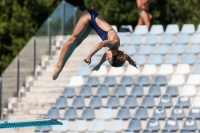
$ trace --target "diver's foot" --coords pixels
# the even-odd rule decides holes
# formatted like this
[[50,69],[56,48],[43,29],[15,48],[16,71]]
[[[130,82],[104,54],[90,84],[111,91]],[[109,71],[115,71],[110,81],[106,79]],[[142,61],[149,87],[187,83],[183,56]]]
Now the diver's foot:
[[57,62],[54,66],[54,71],[52,80],[56,80],[58,78],[60,71],[61,73],[62,68],[60,64],[58,63]]

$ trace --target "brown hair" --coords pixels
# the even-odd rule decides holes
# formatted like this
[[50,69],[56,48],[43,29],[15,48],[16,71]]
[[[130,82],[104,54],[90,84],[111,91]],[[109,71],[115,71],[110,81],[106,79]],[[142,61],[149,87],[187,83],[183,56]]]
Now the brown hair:
[[133,61],[131,57],[126,54],[125,55],[122,51],[118,51],[117,55],[113,57],[113,64],[112,62],[111,66],[116,67],[120,67],[124,64],[126,60],[130,63],[129,64],[137,68],[135,61]]

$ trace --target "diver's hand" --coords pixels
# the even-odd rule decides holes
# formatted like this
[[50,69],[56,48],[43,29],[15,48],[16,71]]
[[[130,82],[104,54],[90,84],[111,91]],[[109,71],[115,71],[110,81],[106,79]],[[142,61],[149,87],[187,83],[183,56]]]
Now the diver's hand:
[[85,63],[87,63],[89,65],[91,62],[91,57],[89,56],[84,59]]
[[94,70],[97,71],[100,69],[100,65],[96,65],[92,70],[93,72]]

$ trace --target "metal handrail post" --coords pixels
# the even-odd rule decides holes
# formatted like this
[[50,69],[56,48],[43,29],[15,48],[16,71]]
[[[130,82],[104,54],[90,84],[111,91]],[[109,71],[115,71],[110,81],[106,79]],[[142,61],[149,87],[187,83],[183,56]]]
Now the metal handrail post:
[[2,78],[0,76],[0,120],[2,117]]
[[33,76],[35,76],[36,64],[36,40],[34,36],[33,38]]
[[18,98],[20,84],[19,81],[20,83],[20,78],[19,80],[20,76],[20,58],[18,54],[17,59],[17,90],[16,95]]
[[74,18],[73,23],[74,21],[73,25],[74,29],[76,25],[76,19],[77,15],[76,17],[77,7],[75,7],[74,10]]
[[49,45],[49,55],[51,55],[51,18],[48,18],[48,31]]
[[62,0],[62,16],[61,21],[62,19],[61,25],[61,29],[62,27],[61,31],[63,32],[60,34],[65,35],[65,0]]

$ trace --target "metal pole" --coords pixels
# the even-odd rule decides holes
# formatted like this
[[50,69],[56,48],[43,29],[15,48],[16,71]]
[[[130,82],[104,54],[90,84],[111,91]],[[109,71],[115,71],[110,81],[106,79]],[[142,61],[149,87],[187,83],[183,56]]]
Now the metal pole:
[[73,28],[75,28],[76,24],[76,17],[77,7],[75,7],[74,10],[74,18],[73,23],[74,21],[73,25]]
[[1,118],[2,115],[2,78],[0,76],[0,120],[2,117]]
[[18,54],[17,59],[17,91],[16,95],[18,98],[19,90],[19,84],[20,78],[19,80],[20,76],[20,58]]
[[60,34],[65,35],[65,0],[62,0],[62,15],[61,19],[62,21],[61,23],[62,33]]
[[36,40],[34,36],[33,38],[33,76],[35,76],[36,62]]
[[49,18],[48,21],[48,30],[49,44],[49,55],[51,55],[51,18]]

